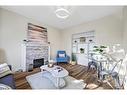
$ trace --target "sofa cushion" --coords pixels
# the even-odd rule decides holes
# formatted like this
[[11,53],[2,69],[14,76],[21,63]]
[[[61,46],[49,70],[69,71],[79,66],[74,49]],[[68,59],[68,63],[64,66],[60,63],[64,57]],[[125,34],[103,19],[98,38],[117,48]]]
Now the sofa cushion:
[[14,76],[11,74],[5,76],[1,78],[0,79],[0,83],[7,85],[14,89],[16,88],[15,85]]

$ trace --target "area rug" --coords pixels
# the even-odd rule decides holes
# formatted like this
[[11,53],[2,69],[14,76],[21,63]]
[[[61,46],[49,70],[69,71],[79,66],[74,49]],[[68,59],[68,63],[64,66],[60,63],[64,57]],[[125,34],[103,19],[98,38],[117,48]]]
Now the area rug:
[[[58,89],[55,85],[53,81],[47,77],[45,77],[45,75],[41,72],[31,75],[27,76],[26,78],[28,82],[32,89]],[[85,86],[86,84],[82,81],[84,80],[78,80],[70,76],[65,77],[64,79],[66,83],[66,85],[62,88],[59,89],[83,89]]]

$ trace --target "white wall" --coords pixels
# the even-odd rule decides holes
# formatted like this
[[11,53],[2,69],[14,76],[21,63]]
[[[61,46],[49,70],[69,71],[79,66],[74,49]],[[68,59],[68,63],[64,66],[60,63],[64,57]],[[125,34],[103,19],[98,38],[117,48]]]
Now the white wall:
[[[0,33],[1,31],[1,8],[0,10]],[[3,60],[1,56],[3,55],[0,53],[0,64],[2,59]],[[0,47],[1,45],[1,34],[0,36]]]
[[124,7],[123,12],[123,19],[124,27],[123,40],[123,44],[126,51],[127,53],[127,7]]
[[[1,7],[0,9],[0,33],[1,31]],[[0,36],[0,44],[1,42],[1,34]]]
[[63,43],[61,48],[65,49],[70,56],[71,54],[71,38],[72,34],[76,33],[85,32],[93,30],[95,31],[96,42],[97,44],[106,45],[110,45],[119,43],[122,44],[123,33],[123,29],[122,25],[123,27],[122,16],[122,12],[119,12],[112,15],[108,16],[107,16],[103,18],[93,21],[86,23],[76,26],[70,28],[62,31],[62,37]]
[[7,62],[7,63],[12,65],[14,70],[15,70],[19,69],[22,63],[21,58],[21,45],[23,41],[26,37],[27,29],[27,23],[30,23],[28,22],[35,24],[40,25],[47,28],[48,34],[48,41],[51,42],[51,58],[54,58],[56,54],[56,52],[59,48],[60,46],[60,42],[59,44],[60,40],[59,41],[60,37],[60,32],[56,29],[49,26],[43,24],[38,21],[35,21],[31,19],[29,19],[25,17],[12,12],[8,11],[4,9],[1,9],[1,13],[0,15],[2,18],[0,21],[1,22],[0,27],[1,25],[0,38],[0,43],[1,41],[0,46],[1,62]]

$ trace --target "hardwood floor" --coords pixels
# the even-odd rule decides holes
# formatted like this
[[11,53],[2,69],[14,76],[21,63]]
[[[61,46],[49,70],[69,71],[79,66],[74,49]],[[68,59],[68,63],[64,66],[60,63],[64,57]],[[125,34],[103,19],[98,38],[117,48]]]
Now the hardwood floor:
[[78,65],[64,64],[60,64],[58,65],[66,69],[67,70],[68,70],[70,76],[71,76],[77,79],[81,79],[85,81],[84,82],[88,84],[92,83],[97,85],[100,86],[100,82],[99,84],[97,75],[96,70],[92,70],[91,68],[91,70],[87,70],[87,67],[82,65]]
[[[91,70],[87,71],[87,67],[81,65],[77,65],[65,64],[61,63],[58,65],[66,69],[67,70],[68,70],[70,76],[71,76],[77,79],[81,79],[84,80],[85,83],[90,84],[88,83],[93,83],[99,85],[100,88],[102,86],[98,81],[96,70]],[[14,74],[15,78],[16,88],[19,89],[31,89],[30,85],[28,84],[25,77],[32,74],[39,72],[41,71],[39,70],[41,69],[37,68],[35,69],[31,72],[24,72],[16,73]]]

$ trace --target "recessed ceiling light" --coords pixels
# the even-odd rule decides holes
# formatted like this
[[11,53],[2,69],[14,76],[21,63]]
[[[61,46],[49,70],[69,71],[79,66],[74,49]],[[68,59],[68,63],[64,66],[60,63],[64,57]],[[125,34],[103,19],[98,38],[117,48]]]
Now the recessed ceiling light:
[[55,13],[58,18],[60,18],[65,19],[69,17],[70,13],[67,9],[63,8],[60,8],[56,9]]

